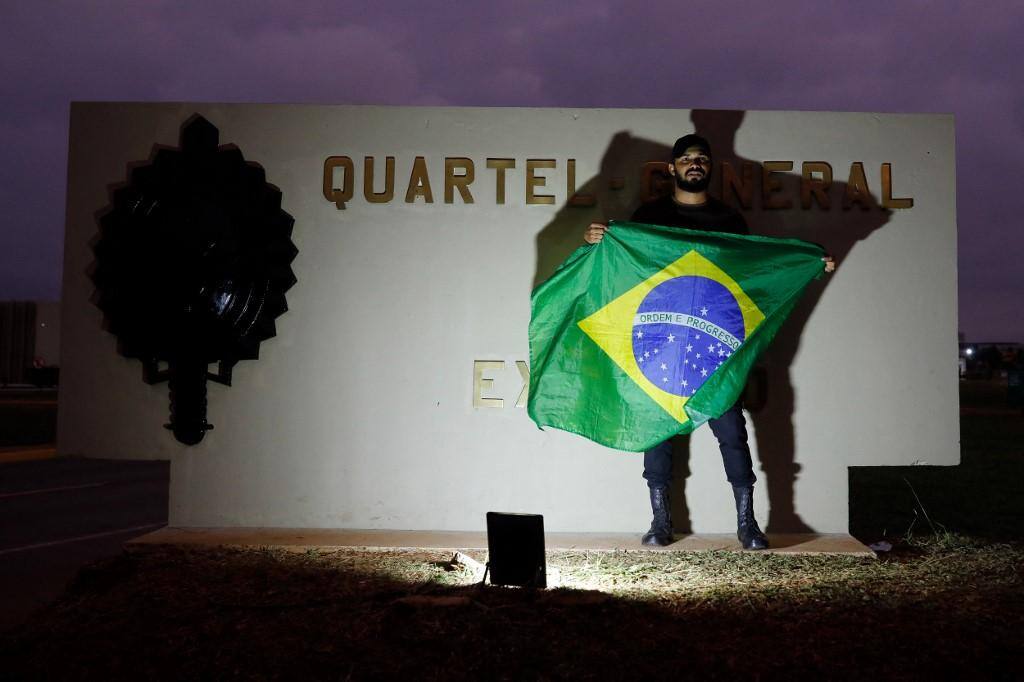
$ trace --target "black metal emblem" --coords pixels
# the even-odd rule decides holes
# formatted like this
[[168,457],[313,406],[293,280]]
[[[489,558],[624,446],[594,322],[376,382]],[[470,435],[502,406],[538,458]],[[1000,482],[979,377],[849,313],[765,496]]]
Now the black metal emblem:
[[[170,423],[166,425],[181,443],[196,445],[213,426],[206,421],[206,380],[230,385],[232,368],[239,360],[257,359],[260,343],[276,334],[275,319],[288,309],[284,293],[296,282],[290,264],[298,252],[291,240],[293,218],[281,209],[281,193],[266,182],[263,169],[246,161],[234,145],[218,146],[218,129],[196,114],[182,128],[180,149],[158,148],[150,163],[132,169],[129,184],[114,191],[110,208],[100,219],[100,237],[94,247],[96,262],[93,277],[98,293],[97,304],[105,315],[106,328],[118,338],[121,355],[143,361],[143,380],[150,384],[170,380]],[[216,373],[207,369],[216,362]]]

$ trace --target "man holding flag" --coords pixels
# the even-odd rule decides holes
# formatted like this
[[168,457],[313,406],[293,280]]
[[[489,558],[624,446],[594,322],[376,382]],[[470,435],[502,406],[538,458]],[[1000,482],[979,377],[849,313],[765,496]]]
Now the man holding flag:
[[[596,246],[609,234],[615,248],[603,261],[577,251],[550,280],[536,289],[530,334],[532,371],[529,412],[538,425],[553,425],[613,447],[644,450],[644,477],[648,483],[653,520],[642,544],[665,545],[673,542],[669,492],[672,475],[672,434],[688,433],[707,420],[719,443],[728,480],[734,491],[739,539],[744,549],[764,549],[769,546],[753,515],[753,471],[745,423],[738,397],[755,357],[772,338],[810,278],[834,270],[834,262],[816,246],[794,240],[728,236],[750,234],[742,215],[707,194],[712,168],[711,149],[706,139],[692,133],[675,141],[669,171],[675,181],[672,194],[640,206],[631,218],[636,228],[610,232],[607,225],[593,222],[584,233],[585,242]],[[625,278],[615,291],[594,293],[588,282],[605,285],[623,272],[631,273],[664,265],[657,258],[668,251],[674,260],[638,283]],[[687,252],[678,260],[673,241]],[[619,398],[620,406],[608,401],[607,392]]]

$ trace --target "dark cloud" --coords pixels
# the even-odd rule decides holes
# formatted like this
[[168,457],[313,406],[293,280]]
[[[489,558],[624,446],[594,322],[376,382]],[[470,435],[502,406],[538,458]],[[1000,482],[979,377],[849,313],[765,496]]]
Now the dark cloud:
[[950,112],[956,114],[961,318],[968,335],[1024,339],[1024,318],[1019,301],[1024,290],[1016,275],[1024,241],[1017,226],[1024,212],[1024,193],[1014,187],[1024,153],[1024,98],[1018,85],[1024,61],[1018,42],[1024,33],[1024,8],[1013,2],[976,3],[905,1],[843,3],[747,2],[411,3],[253,1],[225,3],[135,2],[6,3],[0,37],[6,57],[0,61],[0,141],[0,203],[6,224],[0,236],[0,297],[58,298],[63,225],[68,104],[73,100],[181,100],[344,103],[849,110],[891,112]]

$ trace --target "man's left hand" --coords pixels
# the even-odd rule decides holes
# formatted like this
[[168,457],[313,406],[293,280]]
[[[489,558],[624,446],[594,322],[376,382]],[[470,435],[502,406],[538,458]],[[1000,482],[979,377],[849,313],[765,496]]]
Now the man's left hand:
[[833,272],[836,268],[836,263],[831,255],[827,255],[821,258],[825,263],[825,272],[829,273]]

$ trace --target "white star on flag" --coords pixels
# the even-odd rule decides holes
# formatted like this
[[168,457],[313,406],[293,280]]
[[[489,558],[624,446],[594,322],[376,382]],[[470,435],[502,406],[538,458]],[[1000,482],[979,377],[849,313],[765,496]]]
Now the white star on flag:
[[708,309],[706,306],[701,308],[701,315],[706,317],[708,313]]

